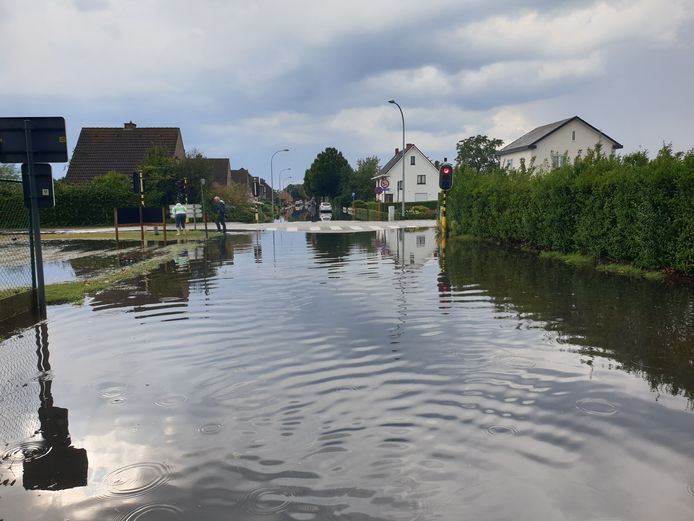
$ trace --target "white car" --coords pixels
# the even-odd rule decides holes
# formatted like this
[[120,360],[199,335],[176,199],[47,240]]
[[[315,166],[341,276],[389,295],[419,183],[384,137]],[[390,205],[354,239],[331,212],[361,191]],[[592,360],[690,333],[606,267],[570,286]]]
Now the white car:
[[319,207],[319,211],[322,212],[332,212],[332,208],[331,203],[327,202],[321,202]]

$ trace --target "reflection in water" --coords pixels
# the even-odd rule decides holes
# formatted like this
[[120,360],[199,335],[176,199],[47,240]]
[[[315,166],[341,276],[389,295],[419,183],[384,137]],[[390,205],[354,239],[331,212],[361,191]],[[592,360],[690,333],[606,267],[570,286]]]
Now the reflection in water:
[[573,349],[585,356],[584,363],[591,364],[596,356],[614,359],[621,369],[641,375],[648,380],[654,390],[687,396],[690,400],[694,399],[694,294],[691,287],[668,287],[658,283],[628,280],[588,270],[577,270],[557,262],[539,260],[533,255],[507,251],[482,243],[454,242],[449,244],[448,259],[448,275],[458,291],[474,285],[486,291],[498,311],[515,314],[520,325],[534,322],[544,324],[546,329],[557,333],[559,342],[568,349]]
[[[82,306],[50,307],[51,369],[36,360],[33,328],[0,344],[0,432],[7,456],[0,464],[0,519],[179,519],[307,520],[554,519],[690,520],[694,504],[694,443],[691,436],[694,418],[683,395],[691,392],[689,364],[694,333],[691,289],[653,285],[582,272],[484,244],[456,243],[437,256],[434,230],[385,230],[372,233],[342,234],[261,233],[229,234],[189,248],[159,270],[92,297]],[[9,484],[32,478],[25,465],[48,458],[49,438],[59,450],[72,443],[90,452],[86,486],[44,493]],[[70,404],[70,424],[49,397],[52,381],[60,382],[60,401]],[[271,263],[262,257],[271,247],[275,246]],[[75,459],[71,469],[86,469]],[[655,400],[652,383],[662,394]]]
[[[87,482],[88,462],[86,450],[71,446],[67,409],[55,406],[52,391],[52,377],[48,339],[48,327],[45,322],[33,327],[38,372],[34,380],[38,385],[39,406],[38,411],[39,429],[32,435],[23,439],[8,439],[9,428],[2,431],[5,447],[0,464],[9,463],[8,467],[2,470],[13,473],[13,463],[21,460],[23,467],[23,487],[28,490],[50,490],[54,491],[86,486]],[[15,396],[3,396],[3,405],[13,413],[14,418],[7,418],[5,410],[3,421],[17,421],[21,430],[21,419],[28,420],[27,416],[18,414],[17,407],[28,407],[28,401],[15,394]],[[5,370],[22,371],[14,364],[25,358],[20,355],[4,361],[13,364],[5,366]],[[27,342],[21,342],[20,351],[26,352]],[[27,341],[31,340],[30,329],[23,336]],[[16,374],[2,376],[13,378]],[[9,484],[9,477],[2,484]],[[28,434],[26,427],[23,435]]]

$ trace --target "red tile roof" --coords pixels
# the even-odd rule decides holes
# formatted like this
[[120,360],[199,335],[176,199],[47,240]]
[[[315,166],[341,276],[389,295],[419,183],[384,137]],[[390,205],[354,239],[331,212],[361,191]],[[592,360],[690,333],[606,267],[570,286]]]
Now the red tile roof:
[[180,128],[138,128],[132,123],[126,123],[124,128],[82,128],[79,138],[70,162],[68,172],[65,178],[66,182],[80,183],[89,181],[95,177],[113,171],[129,174],[137,170],[143,162],[149,149],[153,147],[160,147],[166,150],[169,155],[184,159],[184,152]]

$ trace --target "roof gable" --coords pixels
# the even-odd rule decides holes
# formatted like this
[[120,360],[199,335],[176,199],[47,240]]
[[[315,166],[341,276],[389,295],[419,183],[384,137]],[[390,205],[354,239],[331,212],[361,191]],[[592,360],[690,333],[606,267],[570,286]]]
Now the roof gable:
[[176,127],[148,128],[88,128],[82,128],[71,159],[65,181],[78,183],[89,181],[95,177],[113,171],[129,174],[137,170],[142,164],[149,150],[154,147],[160,147],[169,155],[183,159],[184,152],[182,142],[180,129]]
[[503,155],[527,149],[535,148],[537,143],[551,134],[573,121],[579,121],[604,137],[615,143],[614,148],[617,149],[624,148],[621,144],[607,135],[578,116],[569,118],[535,128],[509,144],[498,151],[498,155]]
[[406,154],[411,150],[416,150],[435,170],[436,168],[426,155],[424,155],[420,149],[416,145],[412,144],[407,144],[404,151],[401,150],[390,159],[383,168],[381,168],[377,175],[371,179],[375,179],[389,175],[390,170],[392,170],[402,157]]
[[209,179],[211,183],[223,186],[227,186],[230,179],[231,170],[229,158],[205,158],[209,169]]

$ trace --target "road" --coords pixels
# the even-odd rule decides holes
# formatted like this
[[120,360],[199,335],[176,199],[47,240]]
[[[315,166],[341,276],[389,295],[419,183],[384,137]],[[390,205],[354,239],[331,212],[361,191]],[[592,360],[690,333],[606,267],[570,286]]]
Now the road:
[[[416,228],[436,228],[437,220],[376,221],[350,221],[332,220],[330,221],[303,221],[272,223],[259,223],[261,224],[232,222],[227,222],[227,232],[238,232],[262,230],[273,231],[323,233],[345,233],[368,232],[391,229]],[[77,229],[71,228],[62,229],[58,228],[43,229],[47,233],[68,233],[73,234],[84,233],[115,232],[114,227],[99,227],[89,228],[85,227]],[[139,230],[139,227],[123,226],[119,227],[120,232]],[[214,222],[208,222],[208,229],[210,233],[217,233]],[[174,233],[177,228],[172,224],[167,224],[167,230]],[[197,223],[197,230],[203,230],[203,224]],[[187,225],[188,230],[193,230],[193,223]],[[152,230],[152,225],[146,227]]]

